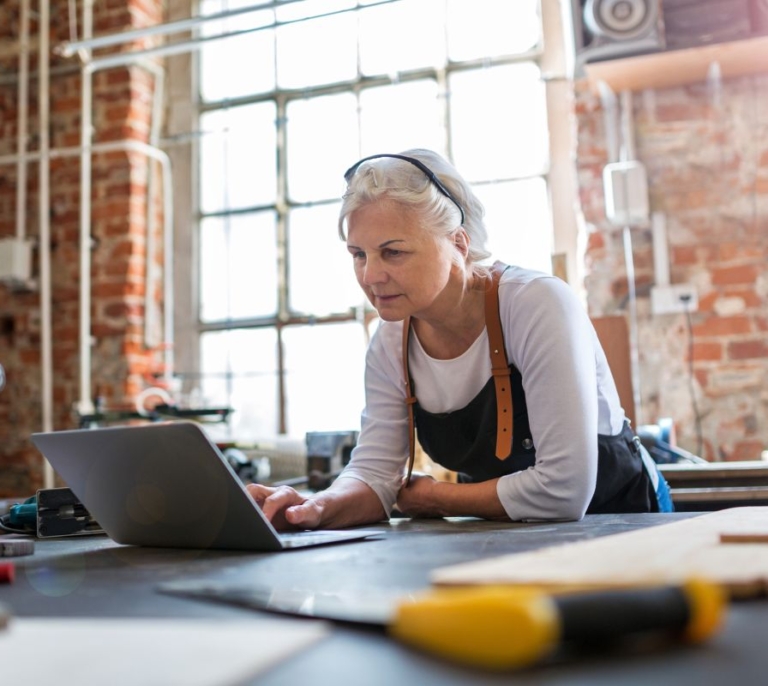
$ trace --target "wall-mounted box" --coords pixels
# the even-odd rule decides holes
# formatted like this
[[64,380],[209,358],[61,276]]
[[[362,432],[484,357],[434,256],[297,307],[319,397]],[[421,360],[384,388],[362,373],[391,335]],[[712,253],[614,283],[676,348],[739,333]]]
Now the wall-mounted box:
[[638,161],[608,163],[604,168],[603,173],[606,217],[612,225],[621,227],[628,226],[647,226],[649,222],[649,201],[647,177],[644,166]]
[[7,282],[27,282],[31,280],[32,268],[32,242],[26,239],[14,237],[0,239],[0,281]]

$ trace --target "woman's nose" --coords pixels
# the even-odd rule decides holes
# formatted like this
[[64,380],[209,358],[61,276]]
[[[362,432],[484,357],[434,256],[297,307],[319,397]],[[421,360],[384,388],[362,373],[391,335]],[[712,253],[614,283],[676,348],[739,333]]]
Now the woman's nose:
[[386,279],[386,272],[379,260],[369,258],[366,262],[363,271],[363,283],[366,285],[372,285],[378,283],[380,283]]

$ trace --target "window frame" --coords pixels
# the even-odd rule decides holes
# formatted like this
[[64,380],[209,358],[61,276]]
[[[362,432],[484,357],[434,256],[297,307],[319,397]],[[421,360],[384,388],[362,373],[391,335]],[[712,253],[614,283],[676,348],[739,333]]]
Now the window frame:
[[[185,222],[187,229],[176,232],[174,247],[176,263],[185,265],[175,271],[175,339],[178,347],[176,358],[182,389],[188,392],[198,385],[200,364],[200,338],[207,332],[237,328],[270,327],[275,329],[278,342],[277,362],[278,366],[279,418],[276,434],[287,434],[284,361],[282,350],[282,334],[286,327],[313,324],[327,324],[357,320],[368,329],[376,314],[369,305],[344,312],[316,316],[291,313],[289,307],[287,247],[288,235],[287,218],[291,209],[319,204],[310,202],[291,202],[287,196],[286,110],[290,100],[351,91],[358,97],[364,89],[429,78],[436,80],[443,94],[450,74],[490,66],[533,61],[539,65],[545,85],[550,145],[549,168],[540,173],[519,178],[543,178],[548,188],[553,228],[553,250],[566,261],[565,278],[572,283],[578,277],[576,249],[578,231],[574,211],[564,214],[562,207],[574,208],[575,190],[562,166],[569,157],[570,134],[568,122],[561,115],[570,100],[564,62],[563,20],[557,0],[540,0],[543,40],[536,48],[517,55],[486,59],[478,59],[409,71],[396,76],[358,76],[353,80],[305,89],[282,90],[213,102],[199,102],[197,82],[199,71],[197,55],[170,58],[169,74],[185,73],[191,90],[186,95],[179,89],[175,94],[176,101],[186,100],[188,131],[197,131],[200,114],[218,109],[266,101],[274,101],[277,109],[277,141],[276,158],[278,185],[275,209],[277,217],[278,263],[278,309],[274,316],[203,322],[199,319],[199,225],[203,216],[223,215],[227,212],[202,214],[199,207],[199,181],[197,177],[198,145],[194,135],[181,142],[173,137],[173,130],[169,128],[170,153],[176,170],[184,164],[189,172],[175,182],[176,227]],[[446,146],[451,150],[450,107],[446,106]],[[177,118],[178,129],[183,130],[183,118]]]

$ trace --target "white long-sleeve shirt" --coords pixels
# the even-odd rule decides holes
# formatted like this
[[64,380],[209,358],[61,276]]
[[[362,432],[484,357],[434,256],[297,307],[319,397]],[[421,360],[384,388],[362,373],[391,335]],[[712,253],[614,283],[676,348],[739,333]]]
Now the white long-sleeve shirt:
[[[520,371],[526,398],[531,434],[537,451],[534,467],[499,478],[496,493],[511,520],[581,519],[594,493],[597,470],[597,434],[614,435],[620,431],[626,418],[604,354],[588,316],[570,287],[557,277],[510,266],[502,276],[499,288],[499,304],[508,362]],[[402,322],[382,322],[372,339],[367,353],[365,378],[366,400],[359,439],[348,465],[339,478],[356,478],[366,483],[375,491],[387,513],[394,507],[409,452],[407,414],[402,364]],[[409,353],[410,370],[419,404],[430,413],[454,412],[466,406],[492,377],[486,328],[468,350],[455,359],[437,360],[426,354],[413,331]]]

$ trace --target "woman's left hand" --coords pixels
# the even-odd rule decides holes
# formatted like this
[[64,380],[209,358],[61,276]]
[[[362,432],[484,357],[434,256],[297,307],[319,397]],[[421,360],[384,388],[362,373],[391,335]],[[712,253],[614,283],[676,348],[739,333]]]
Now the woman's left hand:
[[479,517],[491,520],[508,521],[509,519],[498,497],[496,490],[498,479],[472,484],[458,484],[445,481],[437,481],[433,477],[423,474],[413,474],[409,485],[403,484],[398,494],[396,506],[406,516],[416,518],[435,518],[453,516],[462,516]]
[[437,518],[445,515],[437,500],[438,490],[440,485],[432,476],[413,473],[408,486],[404,483],[399,492],[396,503],[398,510],[407,517],[422,518]]

